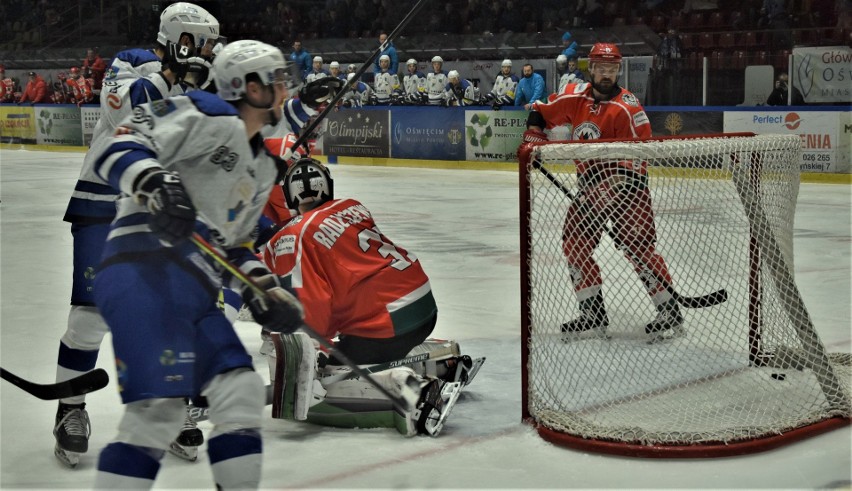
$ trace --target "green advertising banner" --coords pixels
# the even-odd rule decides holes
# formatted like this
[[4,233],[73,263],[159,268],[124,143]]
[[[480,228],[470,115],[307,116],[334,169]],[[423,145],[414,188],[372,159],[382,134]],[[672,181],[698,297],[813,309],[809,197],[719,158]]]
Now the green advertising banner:
[[81,129],[81,119],[80,108],[74,105],[53,105],[51,106],[35,106],[36,138],[38,144],[70,146],[83,146],[83,135]]
[[527,111],[519,110],[494,111],[489,109],[481,110],[465,110],[465,130],[466,160],[475,161],[515,161],[517,150],[526,127]]

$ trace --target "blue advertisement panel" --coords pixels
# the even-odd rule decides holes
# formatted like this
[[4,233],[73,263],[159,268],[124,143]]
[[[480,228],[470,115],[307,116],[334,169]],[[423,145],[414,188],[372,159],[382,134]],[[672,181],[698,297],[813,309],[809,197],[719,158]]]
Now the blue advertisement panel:
[[456,108],[430,107],[416,107],[412,108],[394,108],[391,117],[392,134],[391,141],[391,157],[396,158],[438,160],[465,160],[464,125],[463,117],[465,112]]
[[335,156],[381,157],[389,157],[389,131],[390,111],[384,109],[380,110],[358,109],[343,109],[330,112],[327,122],[327,129],[323,136],[323,150],[326,155]]

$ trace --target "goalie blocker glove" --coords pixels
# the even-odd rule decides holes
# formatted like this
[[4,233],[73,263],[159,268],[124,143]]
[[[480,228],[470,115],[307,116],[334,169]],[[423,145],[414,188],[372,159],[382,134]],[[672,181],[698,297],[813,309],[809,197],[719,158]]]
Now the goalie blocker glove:
[[[536,143],[548,141],[548,136],[541,130],[547,126],[542,114],[536,111],[530,111],[527,122],[527,129],[523,135],[523,143]],[[530,128],[534,126],[535,128]]]
[[148,222],[151,229],[162,240],[170,244],[174,244],[189,237],[193,231],[196,217],[196,210],[181,182],[179,175],[164,170],[158,169],[146,173],[140,176],[134,186],[133,196],[138,203],[146,207],[150,214]]
[[304,310],[296,296],[282,286],[278,276],[267,271],[266,274],[251,274],[256,284],[265,291],[265,295],[260,295],[251,287],[246,287],[242,296],[256,322],[260,324],[267,330],[287,334],[293,333],[302,326],[304,317]]

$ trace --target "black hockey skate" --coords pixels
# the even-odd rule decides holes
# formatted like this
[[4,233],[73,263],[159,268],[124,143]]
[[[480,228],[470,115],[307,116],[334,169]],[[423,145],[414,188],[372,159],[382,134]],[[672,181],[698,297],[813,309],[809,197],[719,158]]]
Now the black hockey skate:
[[204,443],[204,437],[202,431],[197,427],[197,423],[190,416],[188,408],[180,435],[170,444],[169,452],[176,456],[189,461],[197,461],[198,447]]
[[412,415],[416,422],[416,427],[418,434],[423,434],[435,437],[440,433],[461,392],[462,382],[447,382],[437,379],[432,379],[422,389],[420,399]]
[[566,341],[582,338],[584,333],[597,333],[606,338],[607,336],[606,332],[609,324],[602,294],[600,292],[596,295],[580,302],[580,316],[561,325],[561,331],[563,334],[563,340]]
[[645,332],[649,337],[648,344],[654,344],[666,340],[682,336],[684,334],[683,323],[683,318],[678,305],[674,299],[671,299],[657,307],[658,313],[655,319],[645,326]]
[[80,455],[88,451],[88,441],[91,431],[91,426],[87,411],[85,409],[85,403],[75,405],[59,403],[53,432],[56,439],[54,454],[62,463],[71,468],[75,468],[79,462]]

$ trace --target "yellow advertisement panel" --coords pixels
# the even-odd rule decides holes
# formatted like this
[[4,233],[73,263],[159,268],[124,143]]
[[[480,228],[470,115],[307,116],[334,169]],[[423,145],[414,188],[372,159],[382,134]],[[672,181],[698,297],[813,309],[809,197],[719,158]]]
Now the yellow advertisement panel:
[[36,143],[35,113],[33,106],[23,106],[0,104],[0,142],[5,143],[32,144]]

